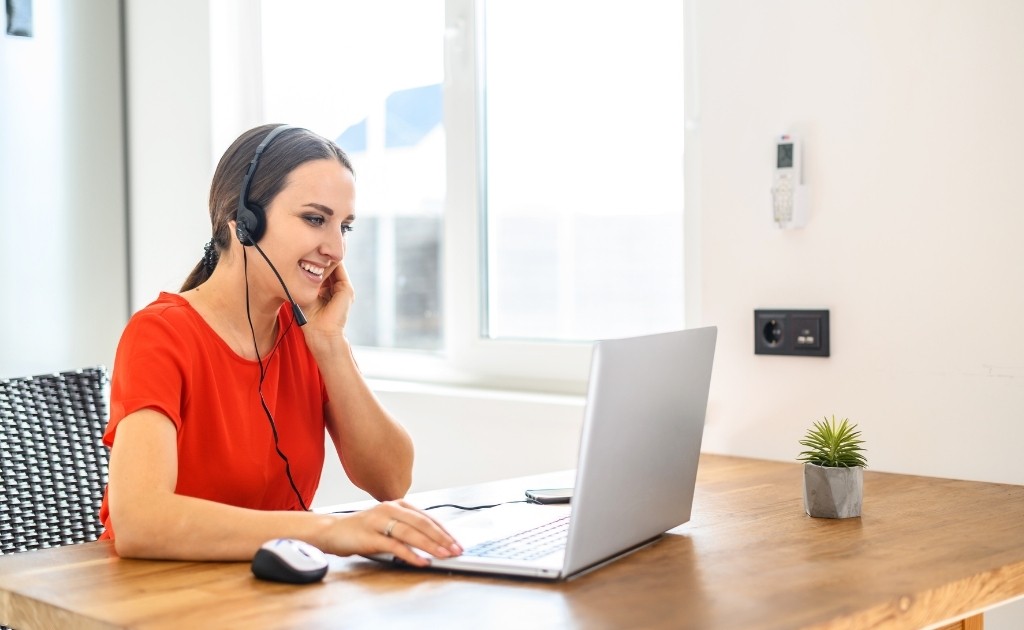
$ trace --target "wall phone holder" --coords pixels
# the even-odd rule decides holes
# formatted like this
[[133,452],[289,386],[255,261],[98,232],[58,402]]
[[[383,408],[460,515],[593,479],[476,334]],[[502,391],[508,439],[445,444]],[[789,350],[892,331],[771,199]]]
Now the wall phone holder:
[[773,183],[771,189],[772,214],[775,224],[781,228],[803,228],[809,219],[809,191],[804,182],[802,151],[800,138],[792,134],[783,134],[775,138],[775,163]]

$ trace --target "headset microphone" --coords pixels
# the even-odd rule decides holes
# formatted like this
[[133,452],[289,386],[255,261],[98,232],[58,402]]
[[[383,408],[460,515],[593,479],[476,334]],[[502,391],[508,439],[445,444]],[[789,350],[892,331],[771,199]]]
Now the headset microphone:
[[301,308],[292,298],[282,278],[270,260],[254,240],[252,244],[260,255],[264,258],[279,281],[288,299],[291,303],[293,313],[295,321],[300,327],[305,325],[307,321]]
[[244,177],[238,203],[238,208],[236,214],[236,236],[243,246],[254,246],[257,251],[265,260],[279,281],[292,307],[292,311],[296,322],[300,327],[305,325],[307,321],[300,307],[292,298],[281,276],[269,259],[258,244],[266,228],[266,212],[261,206],[249,202],[248,198],[251,182],[256,170],[261,155],[271,142],[275,138],[281,133],[297,127],[282,125],[273,129],[259,145]]

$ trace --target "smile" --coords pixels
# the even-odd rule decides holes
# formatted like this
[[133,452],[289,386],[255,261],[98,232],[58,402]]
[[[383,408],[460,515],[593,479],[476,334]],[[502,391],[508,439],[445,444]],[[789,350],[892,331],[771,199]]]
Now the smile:
[[320,267],[304,261],[301,261],[299,264],[300,268],[312,275],[317,277],[318,279],[322,279],[325,271],[325,267]]

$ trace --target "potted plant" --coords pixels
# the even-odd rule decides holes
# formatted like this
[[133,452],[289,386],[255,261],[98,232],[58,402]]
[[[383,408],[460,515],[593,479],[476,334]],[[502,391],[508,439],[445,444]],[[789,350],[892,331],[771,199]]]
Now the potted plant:
[[833,414],[831,420],[826,416],[823,421],[816,421],[799,443],[808,449],[801,452],[797,459],[804,462],[804,507],[807,514],[813,517],[836,518],[857,517],[861,515],[863,491],[863,469],[867,466],[857,425],[851,425],[848,419],[843,419],[838,425]]

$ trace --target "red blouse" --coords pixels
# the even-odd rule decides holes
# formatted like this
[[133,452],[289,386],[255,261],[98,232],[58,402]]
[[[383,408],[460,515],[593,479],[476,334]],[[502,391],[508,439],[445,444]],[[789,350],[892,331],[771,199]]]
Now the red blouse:
[[[266,510],[302,509],[285,473],[284,463],[275,450],[271,425],[260,403],[259,363],[238,356],[211,328],[182,296],[162,292],[158,299],[132,316],[119,341],[112,374],[110,419],[103,442],[112,447],[119,421],[136,411],[150,408],[169,418],[177,430],[178,470],[176,493],[242,507]],[[279,312],[278,348],[263,360],[266,371],[261,394],[274,419],[282,452],[287,456],[295,483],[307,505],[311,502],[318,485],[324,461],[326,390],[316,363],[298,326],[293,324],[291,310],[285,304]],[[106,495],[99,514],[106,531],[100,538],[115,538]]]

